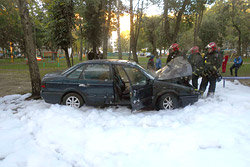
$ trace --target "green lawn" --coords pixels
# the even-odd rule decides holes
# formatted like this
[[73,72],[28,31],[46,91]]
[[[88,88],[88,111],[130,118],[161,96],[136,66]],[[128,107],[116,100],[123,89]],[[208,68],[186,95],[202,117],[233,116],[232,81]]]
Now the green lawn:
[[[12,64],[10,59],[0,59],[0,69],[0,73],[5,73],[7,69],[8,72],[21,73],[25,73],[29,71],[28,66],[25,59],[23,58],[19,58],[14,60],[14,64],[13,62]],[[58,62],[56,61],[52,61],[49,59],[45,59],[43,63],[43,61],[38,62],[39,67],[41,76],[42,77],[47,73],[67,69],[66,61],[65,58],[59,60],[59,68],[58,66]],[[250,76],[250,58],[244,58],[244,63],[240,69],[239,70],[238,75],[241,76]],[[139,57],[139,64],[145,68],[146,68],[148,59],[147,57]],[[226,73],[222,74],[224,76],[230,76],[230,72],[229,68],[231,67],[233,59],[227,64],[227,68]],[[74,60],[74,64],[80,63],[77,57],[75,57]],[[162,58],[162,65],[164,66],[166,61],[166,57]],[[109,59],[117,59],[117,56],[108,56]],[[127,60],[129,56],[124,56],[123,59]],[[83,61],[86,61],[86,58],[83,58]],[[5,70],[1,70],[1,69],[3,69]]]

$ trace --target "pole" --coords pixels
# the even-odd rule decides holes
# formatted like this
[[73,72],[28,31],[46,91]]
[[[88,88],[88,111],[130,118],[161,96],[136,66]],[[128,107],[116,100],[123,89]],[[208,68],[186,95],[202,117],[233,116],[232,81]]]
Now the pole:
[[45,67],[44,55],[44,51],[43,54],[43,67]]
[[59,60],[60,54],[59,56],[58,52],[56,52],[57,54],[58,63],[58,67],[60,67]]
[[15,62],[14,61],[13,56],[13,51],[12,42],[10,42],[10,46],[11,58],[11,63]]

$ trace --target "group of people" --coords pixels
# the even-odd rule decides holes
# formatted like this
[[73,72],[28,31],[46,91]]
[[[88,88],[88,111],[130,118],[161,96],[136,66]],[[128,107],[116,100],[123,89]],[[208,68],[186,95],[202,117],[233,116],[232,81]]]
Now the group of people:
[[156,58],[156,62],[154,64],[154,55],[151,55],[148,61],[147,65],[147,69],[151,71],[153,71],[158,70],[162,68],[161,55]]
[[98,50],[96,54],[95,54],[93,50],[92,50],[87,54],[88,60],[99,59],[103,59],[103,54]]
[[[195,46],[190,49],[190,51],[189,55],[184,55],[180,50],[179,46],[176,42],[170,46],[170,53],[167,59],[166,63],[170,62],[173,59],[179,56],[183,56],[187,58],[190,63],[192,67],[192,84],[195,89],[200,91],[202,95],[205,91],[209,83],[208,93],[207,96],[210,96],[214,94],[216,87],[216,82],[221,80],[221,76],[219,72],[219,69],[222,65],[222,72],[225,72],[226,68],[226,64],[228,59],[228,56],[223,57],[223,54],[217,46],[215,42],[210,42],[206,47],[206,52],[205,54],[201,54],[198,46]],[[161,65],[159,66],[159,62],[161,63],[161,61],[159,57],[157,58],[155,66],[154,65],[154,57],[152,54],[148,62],[147,68],[150,70],[156,69],[157,70],[161,68]],[[235,76],[237,76],[237,72],[239,68],[242,63],[242,60],[240,56],[236,56],[235,60],[234,58],[234,63],[230,69],[231,75],[233,75],[232,70],[235,69]],[[199,77],[203,77],[201,83],[199,88],[198,86],[198,81]]]

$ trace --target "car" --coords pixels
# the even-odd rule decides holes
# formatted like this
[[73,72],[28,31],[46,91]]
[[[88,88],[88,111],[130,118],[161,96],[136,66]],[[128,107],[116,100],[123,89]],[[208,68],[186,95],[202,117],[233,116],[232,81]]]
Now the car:
[[0,53],[0,59],[3,59],[4,58],[4,54],[2,53]]
[[155,73],[151,73],[133,61],[109,59],[101,60],[91,60],[80,63],[62,72],[46,74],[42,80],[41,96],[47,103],[58,104],[62,104],[78,108],[84,105],[91,106],[97,106],[101,107],[117,105],[130,107],[132,110],[151,109],[161,110],[162,109],[173,109],[186,106],[197,101],[199,95],[189,83],[187,79],[192,73],[192,69],[187,60],[182,59],[180,60],[176,58],[163,68]]

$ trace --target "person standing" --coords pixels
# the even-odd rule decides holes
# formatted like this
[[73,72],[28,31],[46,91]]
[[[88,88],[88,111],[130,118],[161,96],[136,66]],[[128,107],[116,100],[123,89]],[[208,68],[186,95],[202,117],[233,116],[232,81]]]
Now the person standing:
[[234,60],[234,63],[230,68],[231,75],[233,75],[232,69],[233,70],[235,67],[235,77],[237,77],[238,70],[242,64],[243,60],[242,60],[241,56],[237,55],[236,56]]
[[169,49],[170,53],[167,59],[166,64],[172,60],[173,59],[179,56],[181,56],[181,51],[180,53],[179,45],[177,43],[173,43],[170,47]]
[[88,54],[88,60],[93,60],[95,56],[93,50],[91,50]]
[[154,57],[154,55],[151,55],[148,61],[147,65],[147,69],[151,71],[155,71]]
[[198,89],[198,79],[201,75],[203,70],[203,59],[199,51],[199,47],[197,46],[195,46],[191,48],[190,51],[191,54],[188,56],[188,60],[192,67],[192,84],[195,89]]
[[162,68],[161,59],[161,55],[157,57],[155,65],[156,66],[156,70],[158,70]]
[[216,80],[220,75],[218,70],[221,66],[222,62],[222,59],[221,54],[218,53],[216,49],[216,44],[215,42],[211,42],[206,46],[207,52],[203,59],[204,67],[202,75],[202,81],[200,87],[200,92],[203,94],[205,91],[208,84],[208,83],[210,84],[209,87],[207,96],[213,96],[215,92],[216,86]]
[[226,67],[229,56],[227,52],[223,57],[222,68],[222,73],[225,73],[226,71]]

